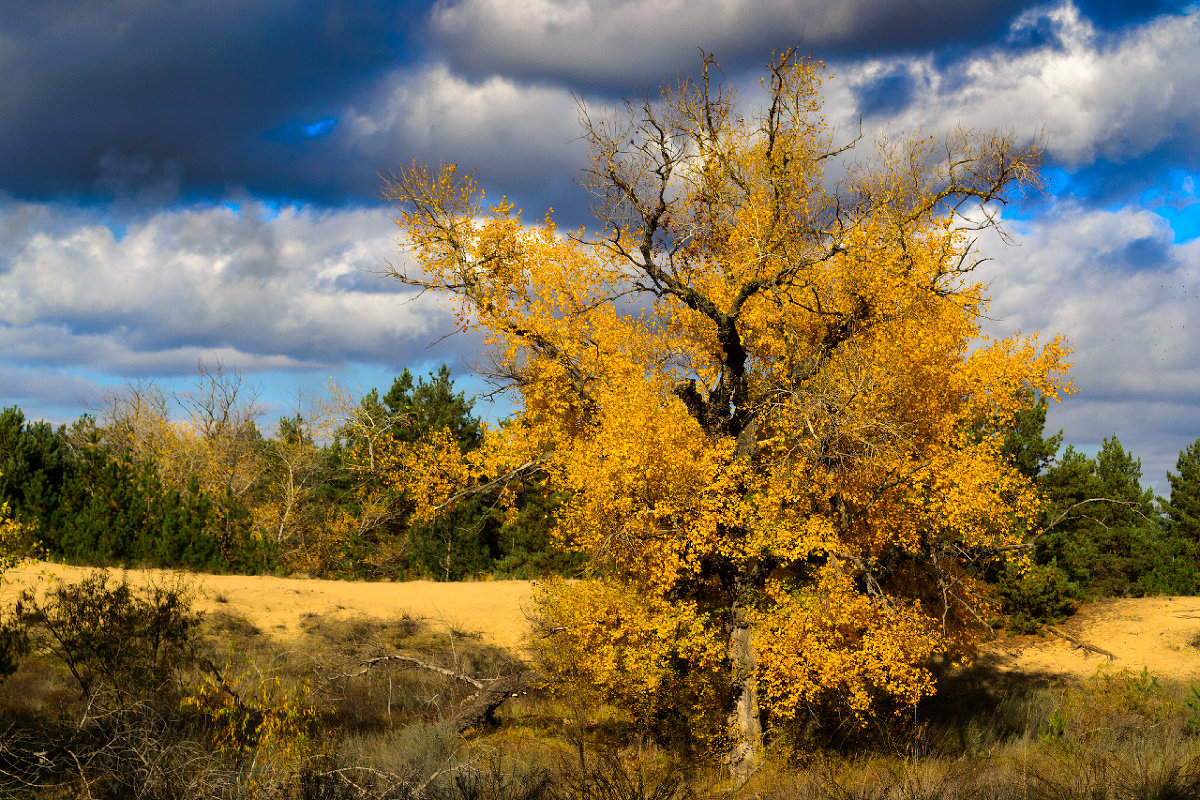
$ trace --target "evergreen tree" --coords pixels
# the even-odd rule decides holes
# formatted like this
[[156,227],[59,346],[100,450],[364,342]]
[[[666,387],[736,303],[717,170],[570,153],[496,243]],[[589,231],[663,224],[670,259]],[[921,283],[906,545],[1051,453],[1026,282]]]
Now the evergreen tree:
[[446,365],[422,378],[405,369],[382,397],[375,389],[362,397],[337,432],[327,454],[327,464],[340,475],[326,484],[330,505],[367,524],[354,525],[342,541],[340,557],[326,560],[330,572],[344,576],[426,578],[440,580],[457,580],[485,573],[516,577],[533,577],[556,571],[569,571],[581,556],[551,552],[548,517],[556,501],[545,491],[542,478],[534,478],[515,488],[516,508],[506,516],[491,499],[471,498],[432,521],[411,520],[412,504],[405,482],[386,472],[387,452],[420,441],[435,431],[448,430],[464,454],[479,446],[484,426],[473,413],[473,400],[455,389],[450,370]]
[[161,518],[161,535],[152,538],[143,544],[144,558],[158,564],[169,564],[195,569],[211,568],[222,563],[221,552],[215,539],[206,531],[206,524],[212,515],[212,502],[201,491],[198,479],[192,477],[184,494],[174,490],[168,491],[162,505]]
[[19,408],[13,406],[0,411],[0,501],[8,502],[15,516],[24,524],[39,529],[44,528],[56,506],[69,471],[69,462],[63,440],[64,431],[55,432],[50,424],[43,421],[28,423]]
[[478,418],[472,415],[474,402],[462,392],[455,393],[450,368],[443,364],[436,373],[430,371],[428,382],[424,377],[415,380],[407,368],[395,380],[382,401],[390,420],[392,436],[397,440],[408,443],[416,441],[429,432],[448,428],[464,453],[476,447],[482,439],[482,427]]
[[1200,543],[1200,439],[1198,439],[1180,452],[1176,465],[1177,475],[1168,472],[1167,477],[1171,487],[1170,500],[1164,509],[1170,528],[1176,536],[1194,543]]
[[[497,555],[496,545],[502,516],[481,498],[466,504],[430,522],[410,522],[411,503],[406,496],[394,500],[404,511],[403,517],[377,533],[383,537],[392,537],[390,551],[399,558],[395,564],[406,576],[451,581],[486,572]],[[412,443],[435,431],[448,429],[462,451],[467,452],[478,446],[483,434],[481,422],[472,414],[473,401],[460,391],[456,393],[449,366],[442,365],[438,370],[417,378],[406,368],[395,380],[380,402],[374,394],[364,397],[364,408],[371,414],[383,413],[388,435],[395,443]],[[378,567],[368,557],[367,566]]]
[[1189,547],[1163,529],[1153,493],[1141,486],[1141,460],[1126,452],[1115,435],[1105,439],[1095,460],[1068,446],[1060,462],[1047,472],[1039,484],[1052,502],[1048,517],[1051,527],[1039,541],[1038,558],[1041,563],[1059,566],[1085,597],[1096,597],[1195,592],[1197,570]]
[[[980,575],[993,585],[1008,629],[1017,632],[1034,632],[1041,624],[1060,621],[1072,611],[1079,593],[1064,571],[1054,562],[1028,564],[1001,558],[989,558],[979,565]],[[1029,392],[1025,397],[1029,401],[1025,410],[1017,413],[1009,426],[998,431],[984,432],[1004,435],[1004,450],[1008,461],[1023,475],[1041,485],[1046,478],[1046,472],[1054,463],[1063,438],[1062,430],[1047,438],[1044,433],[1045,421],[1048,404],[1046,398]],[[1070,448],[1066,460],[1076,465],[1076,454]],[[1034,531],[1023,530],[1020,537],[1027,540]]]
[[1016,415],[1015,423],[1009,430],[1006,437],[1004,449],[1014,466],[1024,475],[1032,479],[1038,478],[1054,461],[1063,439],[1063,433],[1061,429],[1055,434],[1046,439],[1044,432],[1048,402],[1045,397],[1039,396],[1027,409]]
[[459,580],[491,571],[492,564],[499,555],[500,529],[504,515],[486,498],[476,497],[429,522],[412,522],[407,530],[406,571],[409,576],[445,581]]
[[128,454],[114,457],[99,447],[91,447],[82,452],[76,469],[67,485],[52,528],[42,539],[48,551],[74,563],[131,565],[147,561],[161,527],[163,487],[151,462],[135,463]]
[[499,532],[498,548],[499,553],[492,568],[496,576],[514,579],[531,579],[544,577],[552,574],[579,575],[587,559],[582,552],[563,549],[556,544],[552,532],[554,516],[562,497],[549,491],[543,480],[532,478],[526,480],[517,494],[513,511],[507,517]]
[[130,452],[111,453],[94,438],[90,445],[82,448],[43,541],[47,552],[73,563],[139,565],[253,573],[273,567],[275,551],[252,531],[249,514],[229,490],[215,501],[201,490],[199,480],[193,477],[183,493],[167,487],[152,460],[136,461]]

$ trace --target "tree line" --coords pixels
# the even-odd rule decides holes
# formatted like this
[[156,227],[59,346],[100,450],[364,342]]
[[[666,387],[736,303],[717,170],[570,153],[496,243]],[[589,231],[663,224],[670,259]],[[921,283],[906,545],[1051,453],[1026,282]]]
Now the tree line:
[[1069,445],[1060,453],[1062,430],[1047,438],[1044,432],[1046,401],[1039,398],[1019,419],[1005,442],[1006,455],[1016,468],[1032,480],[1047,501],[1040,520],[1023,542],[1030,558],[993,566],[989,575],[996,586],[1011,628],[1028,631],[1039,623],[1063,618],[1078,601],[1110,597],[1158,595],[1195,595],[1200,590],[1200,438],[1179,452],[1174,473],[1168,471],[1169,495],[1161,498],[1142,485],[1141,461],[1123,447],[1116,434],[1104,439],[1094,458]]
[[[129,386],[95,411],[57,429],[45,421],[30,422],[16,406],[0,411],[0,499],[20,528],[6,548],[82,564],[160,566],[236,572],[290,571],[330,577],[464,579],[486,574],[519,578],[573,572],[583,557],[555,546],[550,535],[556,499],[535,472],[520,483],[507,510],[483,494],[431,520],[414,519],[409,474],[398,473],[397,453],[443,431],[466,453],[480,446],[484,428],[465,393],[456,390],[447,366],[418,378],[406,369],[382,396],[376,389],[356,399],[335,388],[319,417],[283,416],[268,435],[261,431],[252,393],[243,377],[201,364],[194,391],[170,397],[150,385]],[[1105,597],[1200,593],[1200,438],[1181,450],[1164,499],[1142,486],[1141,462],[1113,434],[1092,458],[1044,431],[1047,400],[1038,398],[1018,419],[1004,442],[1005,457],[1038,487],[1048,504],[1024,543],[1031,559],[981,564],[981,572],[995,588],[1010,626],[1020,629],[1061,617],[1079,601]],[[171,402],[186,412],[185,421],[173,420]]]
[[435,433],[451,438],[464,453],[480,445],[485,425],[473,413],[473,401],[456,389],[447,366],[418,378],[406,369],[383,395],[375,389],[357,398],[334,386],[312,414],[284,416],[266,433],[254,389],[243,376],[203,363],[187,390],[168,394],[152,384],[131,384],[108,397],[100,408],[56,429],[45,421],[29,421],[16,405],[0,411],[0,497],[16,525],[6,536],[5,550],[81,564],[176,567],[223,572],[304,572],[318,577],[457,580],[483,575],[526,578],[573,569],[580,558],[550,548],[550,528],[555,502],[535,476],[512,488],[513,502],[507,510],[482,497],[427,522],[412,519],[412,483],[400,460],[403,450]]

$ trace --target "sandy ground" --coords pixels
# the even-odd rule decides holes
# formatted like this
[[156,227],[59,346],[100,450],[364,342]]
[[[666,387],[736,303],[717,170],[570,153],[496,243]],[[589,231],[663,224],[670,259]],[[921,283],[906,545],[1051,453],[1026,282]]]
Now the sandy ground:
[[[299,631],[304,614],[337,614],[352,617],[396,618],[405,615],[457,631],[477,633],[486,640],[506,648],[520,649],[529,628],[525,612],[530,605],[533,583],[526,581],[455,583],[415,582],[375,583],[226,575],[184,574],[184,580],[194,585],[198,595],[197,609],[241,614],[261,629],[285,638]],[[1200,598],[1144,598],[1115,600],[1089,604],[1055,629],[1074,641],[1049,632],[1042,636],[1001,637],[985,646],[980,658],[998,669],[1048,677],[1089,677],[1104,662],[1116,669],[1147,670],[1159,677],[1200,684]],[[32,564],[9,571],[0,587],[0,605],[8,602],[21,588],[57,580],[76,581],[89,571],[85,568],[48,564]],[[126,573],[132,582],[169,579],[177,574],[159,570],[136,570]],[[1109,653],[1112,657],[1079,647],[1078,642]]]
[[[197,591],[196,609],[207,612],[220,611],[243,616],[263,631],[285,638],[298,632],[303,615],[331,613],[353,617],[395,618],[405,616],[420,619],[432,626],[479,634],[486,640],[509,649],[520,649],[529,627],[524,610],[530,606],[533,584],[528,581],[506,581],[443,583],[425,581],[372,583],[258,576],[218,575],[182,573],[183,580]],[[58,580],[73,583],[92,571],[86,568],[36,562],[8,571],[0,588],[0,606],[8,603],[21,589]],[[112,570],[114,577],[126,574],[132,584],[175,579],[181,574],[162,570]]]
[[[1129,669],[1138,673],[1144,668],[1156,676],[1187,683],[1200,683],[1200,597],[1155,597],[1109,600],[1085,605],[1072,617],[1043,635],[1000,638],[984,648],[984,655],[990,656],[995,667],[1023,673],[1083,677],[1092,676],[1101,664],[1110,664],[1113,670]],[[1076,642],[1108,652],[1112,657],[1082,648]],[[1053,629],[1073,638],[1075,642],[1054,634]]]

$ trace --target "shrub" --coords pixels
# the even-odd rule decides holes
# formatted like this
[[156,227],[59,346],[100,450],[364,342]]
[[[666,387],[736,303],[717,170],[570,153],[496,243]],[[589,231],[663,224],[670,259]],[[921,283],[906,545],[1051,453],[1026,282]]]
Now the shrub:
[[997,584],[997,594],[1001,602],[1001,608],[1006,617],[1009,630],[1018,633],[1035,633],[1042,624],[1058,622],[1064,619],[1074,611],[1077,592],[1075,586],[1068,580],[1067,575],[1054,564],[1043,565],[1034,563],[1027,564],[1009,561]]
[[16,612],[36,644],[45,648],[67,668],[85,699],[104,691],[123,701],[158,697],[177,680],[180,671],[196,662],[199,647],[197,629],[202,617],[191,609],[191,593],[180,584],[152,584],[136,590],[124,579],[112,584],[108,571],[100,571],[77,583],[55,586],[41,600],[32,589],[22,593]]

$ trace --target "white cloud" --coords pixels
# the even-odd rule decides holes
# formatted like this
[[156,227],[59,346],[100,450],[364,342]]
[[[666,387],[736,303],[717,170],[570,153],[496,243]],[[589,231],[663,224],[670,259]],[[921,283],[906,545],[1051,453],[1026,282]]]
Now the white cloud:
[[0,207],[0,226],[5,244],[0,250],[0,349],[6,361],[61,367],[91,367],[116,372],[189,370],[198,357],[221,358],[228,366],[250,370],[267,370],[343,363],[352,359],[400,365],[449,327],[447,315],[437,303],[365,271],[378,271],[396,254],[395,227],[380,210],[317,211],[289,206],[275,214],[260,204],[246,203],[239,212],[223,206],[167,210],[129,224],[121,238],[80,210],[67,211],[65,222],[44,205],[10,202]]
[[1053,33],[1045,43],[1025,49],[993,48],[943,66],[927,55],[878,59],[838,66],[841,79],[832,86],[831,104],[843,120],[853,118],[857,91],[865,89],[882,76],[901,76],[910,94],[902,112],[877,116],[870,121],[897,130],[948,130],[959,124],[985,128],[1011,128],[1030,136],[1043,131],[1052,156],[1066,165],[1091,163],[1101,156],[1119,162],[1138,157],[1165,145],[1195,149],[1200,117],[1200,72],[1194,67],[1200,60],[1200,9],[1192,6],[1181,14],[1163,15],[1117,34],[1100,35],[1070,2],[1025,12],[1012,26],[1014,37],[1042,24]]
[[1177,452],[1200,434],[1200,324],[1195,321],[1200,303],[1200,240],[1177,244],[1163,217],[1143,209],[1095,210],[1069,204],[1029,223],[1013,223],[1018,248],[988,247],[986,254],[996,256],[984,269],[992,287],[994,321],[987,326],[990,333],[1001,336],[1016,330],[1066,335],[1074,347],[1071,376],[1080,392],[1053,409],[1047,426],[1065,428],[1066,440],[1085,447],[1096,446],[1104,436],[1118,433],[1126,447],[1142,458],[1145,477],[1163,490],[1165,469],[1173,468]]

